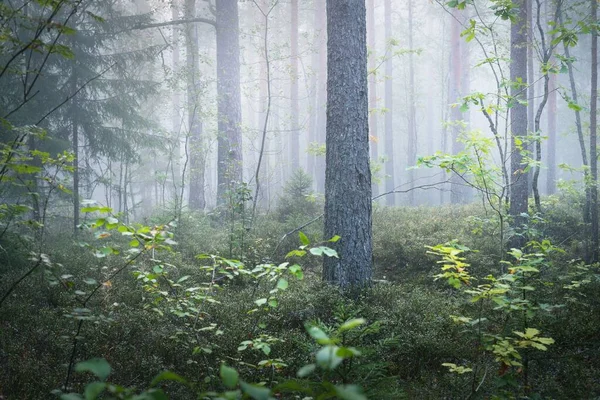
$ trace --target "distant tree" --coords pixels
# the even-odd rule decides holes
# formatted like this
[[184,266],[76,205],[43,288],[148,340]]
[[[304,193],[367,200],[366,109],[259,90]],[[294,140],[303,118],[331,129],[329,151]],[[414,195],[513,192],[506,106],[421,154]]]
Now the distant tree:
[[[409,167],[415,166],[417,159],[417,130],[416,111],[415,80],[414,55],[414,26],[413,15],[414,7],[413,0],[408,0],[408,30],[409,62],[408,105],[408,118],[407,163]],[[409,188],[412,189],[415,187],[415,170],[411,168],[409,171]],[[415,205],[415,191],[410,189],[409,196],[409,205]]]
[[326,281],[346,289],[368,285],[372,274],[372,230],[371,173],[369,163],[368,102],[367,69],[366,24],[365,0],[337,0],[327,2],[328,61],[326,167],[324,232],[327,238],[338,234],[341,238],[334,246],[339,254],[339,258],[325,258],[323,276]]
[[222,204],[225,200],[227,192],[235,189],[235,185],[242,183],[242,149],[241,118],[240,69],[239,21],[238,0],[216,0],[216,24],[217,58],[218,125],[218,148],[217,173],[218,179],[217,204]]
[[[367,0],[367,16],[366,14],[367,28],[368,58],[368,68],[369,76],[368,80],[369,102],[369,128],[370,142],[371,158],[374,163],[378,162],[379,155],[378,146],[378,123],[377,100],[377,78],[376,71],[377,67],[376,48],[375,6],[375,0]],[[373,184],[373,193],[375,196],[379,194],[379,186],[377,180]]]
[[[384,99],[386,112],[385,115],[385,145],[387,162],[385,166],[386,178],[386,184],[385,188],[386,192],[392,192],[395,187],[395,182],[394,178],[395,174],[394,145],[393,118],[394,113],[393,106],[393,57],[388,56],[385,60],[385,78]],[[387,47],[391,45],[392,37],[392,24],[391,17],[393,12],[392,7],[391,0],[384,0],[385,30],[385,38]],[[386,196],[386,202],[388,206],[395,206],[395,195],[390,194]]]
[[591,82],[590,105],[590,160],[591,176],[592,180],[591,185],[591,229],[592,243],[591,262],[598,262],[600,249],[598,211],[598,177],[597,154],[597,107],[598,85],[598,52],[597,9],[598,7],[597,0],[591,0],[591,24],[592,28],[591,53]]
[[[188,22],[185,26],[186,60],[186,78],[188,125],[189,145],[189,196],[188,205],[191,210],[203,210],[206,204],[205,195],[205,153],[203,147],[203,127],[201,117],[201,107],[200,100],[201,84],[199,74],[199,54],[197,24]],[[188,20],[193,20],[196,16],[196,0],[185,0],[184,7],[184,17]]]
[[290,40],[291,59],[290,60],[291,65],[290,72],[290,92],[291,134],[289,144],[289,150],[291,169],[292,175],[300,166],[300,138],[299,115],[299,85],[298,64],[299,60],[298,53],[298,21],[299,15],[298,0],[291,0],[290,5],[290,17],[291,21]]
[[513,247],[522,247],[526,239],[520,234],[526,222],[524,215],[528,213],[528,178],[525,172],[527,164],[523,157],[527,149],[526,143],[527,129],[527,106],[525,101],[527,84],[527,9],[524,0],[516,0],[515,3],[518,13],[511,22],[511,49],[510,53],[511,59],[510,71],[512,106],[510,111],[511,147],[512,152],[510,170],[511,181],[510,196],[510,214],[513,220],[512,225],[517,232],[510,244]]

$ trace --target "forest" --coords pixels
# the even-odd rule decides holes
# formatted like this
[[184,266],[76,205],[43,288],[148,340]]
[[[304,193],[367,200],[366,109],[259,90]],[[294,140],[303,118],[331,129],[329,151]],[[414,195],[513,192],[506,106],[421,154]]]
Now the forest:
[[598,182],[598,0],[1,0],[0,5],[0,399],[146,399],[315,399],[600,399],[600,244]]

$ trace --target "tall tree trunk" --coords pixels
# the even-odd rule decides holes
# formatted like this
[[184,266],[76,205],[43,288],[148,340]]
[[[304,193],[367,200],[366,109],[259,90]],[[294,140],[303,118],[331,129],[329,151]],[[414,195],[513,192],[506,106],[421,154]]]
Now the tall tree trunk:
[[[176,215],[179,215],[179,211],[182,201],[179,197],[179,189],[181,182],[181,155],[180,136],[182,123],[181,114],[181,95],[176,85],[172,95],[172,120],[171,122],[173,146],[172,155],[172,177],[173,183],[172,187],[175,204]],[[172,66],[173,76],[177,76],[180,66],[180,50],[179,41],[180,31],[177,26],[172,26]],[[171,8],[172,18],[173,21],[179,20],[179,8],[177,0],[173,0]]]
[[[535,36],[534,34],[535,20],[533,12],[533,0],[526,0],[526,4],[528,16],[527,29],[528,42],[527,51],[527,56],[528,82],[530,82],[527,95],[528,99],[527,105],[528,119],[528,132],[532,135],[535,131],[534,125],[535,115],[535,109],[536,97],[535,99],[534,57],[533,53]],[[533,188],[531,184],[533,176],[533,170],[528,171],[529,194],[532,194]]]
[[[524,161],[522,144],[527,133],[527,106],[515,100],[510,112],[511,138],[511,169],[510,214],[512,218],[512,226],[516,232],[511,241],[510,246],[520,248],[527,242],[522,232],[527,221],[523,215],[528,213],[528,177],[524,172],[527,165]],[[516,19],[512,21],[511,26],[510,78],[512,83],[520,81],[524,86],[511,85],[511,96],[517,99],[525,100],[521,89],[527,85],[527,37],[526,33],[527,21],[527,10],[525,6],[525,0],[516,0],[516,5],[519,11]]]
[[[574,110],[576,121],[576,126],[580,148],[580,152],[582,159],[582,163],[584,171],[585,203],[583,213],[583,219],[584,223],[588,224],[590,223],[591,199],[591,194],[589,184],[590,179],[588,165],[589,167],[586,145],[583,130],[583,125],[581,119],[581,111],[576,107]],[[567,63],[572,100],[577,105],[578,103],[578,93],[575,81],[572,63]],[[567,58],[571,58],[569,46],[564,43],[564,51]],[[563,22],[562,11],[559,11],[558,17],[560,26]]]
[[[327,74],[328,70],[327,63],[327,21],[325,17],[326,13],[326,0],[315,0],[316,4],[316,29],[320,31],[319,46],[318,84],[317,95],[317,108],[316,106],[317,120],[316,126],[317,134],[317,141],[320,143],[326,143],[326,117],[327,87],[328,79]],[[320,194],[325,192],[325,157],[319,156],[316,161],[316,174],[317,190]]]
[[[451,44],[449,86],[449,99],[450,103],[455,103],[460,102],[462,81],[463,74],[462,53],[461,22],[460,24],[461,17],[460,13],[457,9],[453,9],[451,21]],[[460,108],[453,106],[450,112],[450,117],[452,141],[452,154],[457,154],[464,150],[464,145],[458,140],[462,129],[462,114]],[[452,204],[460,204],[465,202],[465,183],[463,179],[455,173],[451,174],[451,190],[450,199]]]
[[547,174],[546,191],[549,196],[556,192],[556,152],[557,130],[556,118],[557,112],[557,74],[551,73],[549,77],[548,98],[547,129],[548,129],[547,154]]
[[[369,101],[369,127],[371,158],[372,162],[377,164],[379,162],[378,141],[378,121],[377,98],[376,60],[376,40],[375,17],[374,13],[375,9],[375,5],[374,0],[367,0],[367,13],[366,17],[367,25],[367,35],[369,56],[368,59],[368,69],[369,77],[368,81]],[[373,195],[376,196],[379,194],[379,186],[376,179],[373,183]]]
[[[590,164],[592,181],[591,184],[591,224],[592,248],[591,261],[596,263],[599,259],[598,203],[598,180],[597,157],[597,99],[598,93],[597,89],[598,83],[598,33],[595,27],[592,30],[591,53],[591,83],[590,106]],[[591,0],[591,18],[594,25],[597,23],[597,0]]]
[[368,285],[372,274],[372,228],[371,173],[369,165],[369,156],[367,58],[365,8],[365,0],[336,0],[327,2],[328,57],[326,171],[325,215],[324,222],[326,239],[338,234],[342,238],[334,245],[340,258],[328,257],[324,259],[323,279],[346,289]]
[[[202,136],[203,130],[201,118],[200,95],[201,88],[199,74],[199,53],[197,29],[196,24],[187,24],[185,29],[186,47],[186,62],[188,127],[189,131],[189,164],[190,168],[189,197],[188,203],[190,210],[195,211],[201,210],[205,208],[205,168],[203,143]],[[185,19],[193,19],[196,15],[196,0],[185,0]]]
[[218,115],[218,149],[217,172],[218,178],[217,205],[225,204],[227,192],[235,189],[242,181],[242,145],[241,120],[240,67],[240,62],[238,0],[216,0],[217,77]]
[[80,210],[80,187],[79,154],[80,156],[79,147],[79,138],[78,125],[73,115],[72,117],[71,125],[72,131],[72,149],[74,156],[73,167],[74,165],[73,176],[73,228],[74,236],[78,235],[79,218]]
[[[394,152],[393,119],[394,110],[393,109],[393,58],[391,54],[386,57],[385,64],[385,105],[386,110],[385,117],[385,146],[387,159],[385,169],[386,174],[385,181],[386,192],[391,192],[395,189]],[[391,21],[392,9],[391,0],[384,0],[385,30],[385,34],[386,46],[389,46],[392,39],[392,25]],[[386,198],[386,202],[388,206],[395,206],[395,194],[388,194]]]
[[[414,55],[413,52],[414,48],[413,39],[414,34],[413,29],[413,0],[408,0],[408,35],[409,57],[409,91],[408,130],[408,147],[407,162],[409,167],[416,165],[417,147],[416,107],[415,88]],[[415,195],[414,191],[415,183],[415,170],[411,168],[409,171],[409,188],[411,189],[409,193],[409,205],[415,205]]]
[[291,139],[289,143],[290,164],[292,173],[300,168],[300,140],[299,113],[299,104],[298,53],[298,0],[291,0],[290,4],[291,10],[291,25],[290,40],[291,54],[290,87],[291,119]]

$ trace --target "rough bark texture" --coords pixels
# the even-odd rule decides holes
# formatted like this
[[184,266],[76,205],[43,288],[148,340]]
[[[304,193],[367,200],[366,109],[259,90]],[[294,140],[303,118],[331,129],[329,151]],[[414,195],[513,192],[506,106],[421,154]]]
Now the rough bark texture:
[[[599,261],[598,202],[598,190],[597,186],[598,182],[597,153],[597,98],[598,94],[597,90],[598,78],[598,40],[597,36],[598,32],[592,29],[591,56],[591,83],[590,106],[590,164],[592,181],[591,184],[591,222],[592,252],[590,261],[595,262]],[[597,0],[591,0],[591,13],[592,23],[596,24],[597,18]]]
[[298,73],[298,0],[291,0],[291,31],[290,36],[291,62],[290,77],[291,81],[290,86],[291,118],[291,135],[289,145],[290,162],[291,172],[290,176],[292,176],[293,172],[300,168],[300,138],[299,115],[299,96]]
[[[204,209],[205,205],[205,186],[204,156],[202,142],[202,123],[200,115],[200,97],[199,58],[197,27],[196,24],[187,24],[185,29],[186,49],[187,102],[189,139],[189,164],[190,168],[189,179],[189,197],[188,204],[190,209],[195,211]],[[185,17],[192,20],[196,15],[196,0],[185,0]]]
[[225,203],[227,191],[235,190],[236,186],[242,182],[242,149],[241,116],[239,28],[238,0],[216,0],[217,79],[218,107],[218,157],[217,174],[218,180],[217,205]]
[[325,237],[342,236],[335,246],[340,258],[325,258],[323,274],[324,280],[346,289],[368,285],[372,274],[372,226],[371,177],[369,159],[366,24],[365,0],[327,0],[328,43],[327,134],[325,209]]
[[[524,170],[526,166],[523,161],[522,147],[519,143],[527,133],[528,124],[527,117],[527,106],[515,100],[510,111],[511,137],[511,169],[510,214],[513,220],[512,226],[519,234],[527,220],[521,215],[528,212],[528,178]],[[511,25],[511,55],[510,78],[512,83],[521,80],[523,86],[512,85],[511,96],[523,99],[527,96],[523,89],[527,83],[527,10],[525,6],[525,0],[519,0],[515,2],[519,10],[519,14]],[[525,242],[525,238],[521,236],[515,236],[510,243],[511,247],[522,247]]]
[[[394,174],[394,147],[393,124],[393,57],[389,54],[385,61],[385,89],[384,98],[386,111],[385,116],[385,147],[387,160],[385,167],[386,176],[385,181],[385,188],[386,192],[390,192],[394,190],[395,186]],[[392,11],[391,0],[384,0],[385,28],[385,34],[386,44],[389,45],[392,35],[392,26],[391,19]],[[395,194],[388,194],[386,197],[386,204],[389,206],[395,206]]]

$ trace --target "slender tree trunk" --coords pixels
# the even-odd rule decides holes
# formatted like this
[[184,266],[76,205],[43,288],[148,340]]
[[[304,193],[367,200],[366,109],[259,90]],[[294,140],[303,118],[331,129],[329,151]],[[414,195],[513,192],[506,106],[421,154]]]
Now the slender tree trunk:
[[[533,53],[535,36],[534,35],[535,20],[533,12],[533,0],[526,0],[526,4],[528,16],[527,34],[528,38],[527,55],[528,82],[530,82],[527,95],[528,99],[527,107],[528,117],[528,130],[531,135],[535,132],[534,122],[535,118],[535,106],[536,100],[535,96],[534,57]],[[533,194],[533,187],[530,182],[533,182],[533,172],[531,169],[528,173],[529,184],[529,195]]]
[[556,74],[552,73],[549,78],[548,97],[548,106],[547,121],[548,127],[547,156],[547,174],[546,191],[549,196],[556,192],[556,152],[557,130],[556,118],[557,112],[557,78]]
[[[591,176],[592,180],[591,185],[591,227],[592,247],[591,262],[598,262],[599,258],[599,242],[598,219],[598,181],[597,158],[597,99],[598,93],[597,89],[598,83],[598,33],[595,27],[592,31],[591,54],[591,83],[590,106],[590,160]],[[591,0],[591,16],[593,25],[597,23],[597,0]]]
[[[367,12],[366,16],[367,26],[368,51],[370,52],[368,59],[368,63],[369,77],[368,81],[369,101],[369,124],[370,144],[371,158],[372,162],[377,164],[379,162],[378,141],[378,121],[377,98],[376,56],[376,39],[375,18],[374,14],[375,8],[374,0],[367,0]],[[379,186],[376,179],[373,184],[373,195],[376,196],[379,194]]]
[[[181,154],[180,137],[182,121],[181,116],[181,94],[176,86],[172,95],[172,120],[171,122],[173,134],[172,138],[173,142],[172,161],[173,197],[175,201],[176,216],[180,213],[178,211],[181,206],[182,199],[179,198],[179,185],[181,181]],[[180,54],[179,39],[180,31],[178,27],[173,26],[172,49],[172,67],[173,75],[176,76],[180,67]],[[173,0],[171,8],[172,16],[172,20],[175,21],[179,19],[179,8],[176,0]]]
[[[460,21],[461,15],[457,9],[453,9],[453,16],[451,20],[451,42],[449,94],[449,101],[452,103],[460,102],[462,81],[463,74],[462,55],[462,42],[461,33],[462,29]],[[450,113],[452,141],[452,154],[455,155],[464,150],[464,145],[459,140],[460,134],[462,130],[462,114],[459,107],[452,107]],[[465,202],[465,189],[463,179],[455,173],[452,173],[451,180],[451,190],[450,199],[452,204],[460,204]]]
[[[523,150],[522,144],[527,133],[527,106],[516,100],[510,110],[511,140],[511,169],[510,214],[512,218],[512,225],[516,233],[511,242],[511,247],[522,248],[527,240],[523,235],[523,230],[527,220],[524,215],[528,213],[528,180],[525,172],[526,164],[523,159]],[[516,6],[519,11],[516,19],[511,22],[511,57],[510,76],[511,82],[521,81],[523,86],[511,85],[511,97],[523,99],[524,95],[522,87],[527,86],[527,37],[526,33],[527,21],[527,10],[525,6],[525,0],[516,0]]]
[[74,236],[78,235],[79,218],[80,208],[80,187],[79,183],[80,179],[79,162],[79,138],[78,125],[73,116],[71,123],[72,133],[72,148],[74,156],[74,160],[73,162],[74,166],[73,177],[73,222]]
[[364,286],[369,283],[372,273],[372,208],[371,173],[369,165],[369,156],[367,58],[365,8],[364,0],[336,0],[327,2],[327,17],[328,33],[327,138],[325,211],[324,222],[326,239],[338,234],[342,238],[334,245],[340,257],[324,257],[323,279],[346,289]]
[[[588,158],[581,117],[581,111],[576,107],[574,111],[576,120],[576,126],[580,148],[580,152],[582,159],[582,163],[584,171],[584,183],[586,196],[583,214],[583,219],[584,223],[589,224],[590,222],[591,202],[591,193],[589,185],[590,179]],[[572,100],[577,106],[578,102],[578,93],[575,81],[573,67],[571,63],[567,63]],[[565,55],[568,59],[571,57],[569,48],[565,43],[564,48]],[[563,22],[562,12],[559,12],[559,22],[561,26]]]
[[228,191],[234,190],[243,180],[242,173],[241,95],[240,90],[240,62],[238,0],[216,0],[217,77],[218,117],[218,149],[217,172],[218,177],[217,204],[221,205],[225,203]]
[[[189,161],[190,167],[189,198],[188,203],[190,210],[196,211],[205,209],[205,168],[203,142],[202,138],[203,130],[201,118],[200,96],[201,88],[199,73],[199,53],[197,29],[197,24],[187,24],[185,29],[186,47],[186,61],[188,126],[190,139],[189,142]],[[185,0],[185,17],[192,20],[196,15],[196,0]]]
[[[325,17],[326,13],[326,0],[315,0],[316,4],[317,28],[320,32],[319,45],[318,87],[317,92],[317,121],[316,125],[317,133],[317,141],[320,143],[326,143],[326,113],[328,74],[327,59],[327,21]],[[325,157],[319,156],[316,161],[316,173],[317,191],[320,193],[325,193]]]
[[291,136],[289,152],[290,156],[291,171],[292,173],[300,168],[300,138],[299,115],[299,90],[298,67],[298,0],[291,0],[290,4],[291,10],[291,21],[290,44],[291,50],[290,91],[291,113]]
[[[414,47],[413,38],[414,34],[413,29],[413,0],[408,0],[408,31],[409,61],[409,91],[408,130],[408,147],[407,162],[409,167],[413,167],[416,163],[417,149],[416,105],[415,88],[414,54],[413,53]],[[409,169],[409,188],[414,189],[415,185],[415,169]],[[412,189],[409,193],[409,205],[415,205],[415,193]]]
[[[394,111],[393,106],[393,58],[392,54],[388,54],[385,63],[385,106],[386,110],[385,117],[385,146],[387,159],[385,167],[386,176],[385,181],[386,192],[392,192],[395,188],[394,151],[393,118]],[[389,46],[392,39],[392,27],[391,18],[393,10],[392,9],[391,0],[384,0],[385,28],[385,32],[386,46]],[[395,194],[387,194],[386,201],[388,206],[395,206]]]

